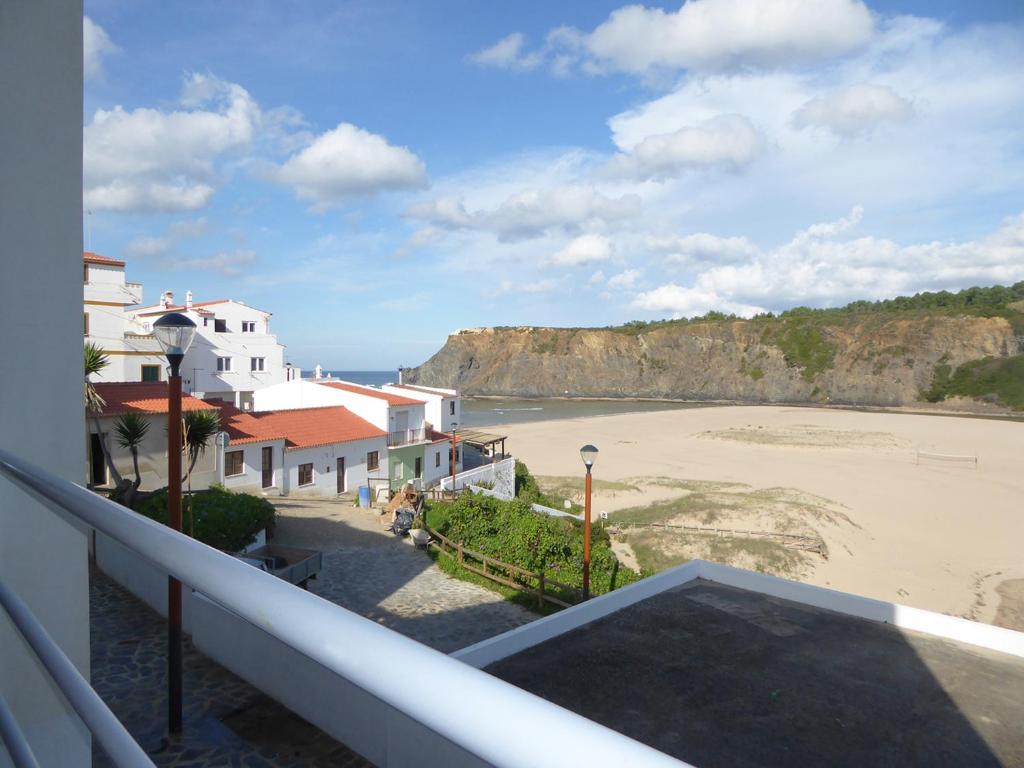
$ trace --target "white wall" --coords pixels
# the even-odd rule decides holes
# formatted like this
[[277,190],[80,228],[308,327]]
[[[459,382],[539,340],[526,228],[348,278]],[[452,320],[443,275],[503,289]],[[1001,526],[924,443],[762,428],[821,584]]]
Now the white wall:
[[[387,445],[385,437],[365,439],[312,448],[289,450],[285,452],[284,465],[285,481],[283,491],[291,496],[313,495],[320,496],[333,496],[337,494],[336,463],[338,458],[345,458],[347,481],[346,493],[356,493],[359,485],[367,485],[368,474],[366,462],[367,452],[378,451],[380,465],[386,473],[387,461]],[[298,467],[306,463],[313,463],[313,484],[299,486]],[[378,472],[370,472],[369,477],[385,476]]]
[[[82,4],[80,0],[40,0],[0,3],[0,223],[0,326],[4,332],[6,362],[0,381],[0,445],[74,482],[80,482],[85,462],[84,413],[82,396],[83,280],[82,251]],[[84,533],[61,520],[5,481],[0,479],[0,578],[19,594],[77,667],[88,677],[89,658],[87,541]],[[91,762],[89,734],[72,715],[4,613],[0,613],[0,688],[42,765],[87,766]],[[8,760],[0,748],[0,766]]]
[[[451,430],[453,423],[461,423],[461,399],[455,390],[450,390],[420,387],[415,389],[391,385],[383,385],[382,390],[389,393],[418,400],[424,403],[424,417],[435,429],[447,432]],[[453,415],[451,406],[453,402],[455,406]]]
[[[283,464],[285,440],[280,440],[238,445],[228,445],[225,453],[236,451],[243,451],[243,474],[231,476],[224,475],[225,458],[218,448],[218,468],[220,481],[226,488],[253,493],[277,494],[281,492],[284,480]],[[273,485],[269,488],[262,488],[262,449],[265,445],[273,448]]]
[[[143,490],[153,490],[167,485],[167,414],[154,414],[144,416],[150,426],[145,438],[139,447],[139,467]],[[107,435],[107,446],[115,466],[125,480],[134,478],[134,467],[130,451],[120,446],[113,428],[117,417],[100,417],[100,427]],[[204,489],[217,480],[216,469],[216,448],[211,444],[197,462],[191,476],[192,489],[197,490]],[[90,434],[96,432],[94,419],[89,418],[87,427]],[[187,455],[182,457],[183,472],[188,466]]]
[[[449,458],[449,452],[452,447],[449,441],[424,446],[424,483],[426,487],[433,485],[442,478],[451,474],[451,464]],[[440,458],[439,465],[436,457]]]

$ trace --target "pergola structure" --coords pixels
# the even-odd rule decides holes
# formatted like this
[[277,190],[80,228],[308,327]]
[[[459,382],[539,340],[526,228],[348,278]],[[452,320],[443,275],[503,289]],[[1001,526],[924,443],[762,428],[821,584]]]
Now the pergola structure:
[[491,446],[492,464],[495,460],[495,452],[494,448],[499,442],[501,445],[501,454],[505,455],[505,442],[507,436],[471,429],[463,430],[459,429],[457,433],[458,442],[462,442],[480,449],[482,454],[485,446]]

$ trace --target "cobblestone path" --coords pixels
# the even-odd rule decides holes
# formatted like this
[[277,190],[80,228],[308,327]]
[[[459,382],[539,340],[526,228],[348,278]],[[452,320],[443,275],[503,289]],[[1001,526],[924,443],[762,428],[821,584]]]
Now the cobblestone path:
[[[163,618],[94,568],[90,575],[91,645],[91,685],[160,768],[209,768],[240,765],[249,768],[313,768],[371,766],[367,761],[195,650],[186,637],[183,658],[184,680],[184,733],[179,739],[166,739],[166,624]],[[94,767],[105,768],[112,765],[94,740]]]
[[384,531],[377,521],[377,513],[332,501],[274,501],[280,514],[274,541],[283,545],[315,548],[324,552],[324,570],[318,579],[309,583],[311,591],[335,603],[441,651],[449,653],[537,619],[538,615],[483,587],[456,579],[442,572],[425,553]]

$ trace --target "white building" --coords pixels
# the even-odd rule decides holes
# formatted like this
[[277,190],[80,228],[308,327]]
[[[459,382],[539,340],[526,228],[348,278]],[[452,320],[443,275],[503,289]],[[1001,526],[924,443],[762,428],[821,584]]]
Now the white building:
[[[427,488],[450,474],[451,464],[450,454],[451,436],[434,429],[426,417],[427,402],[404,395],[343,381],[331,380],[312,381],[297,379],[257,391],[253,397],[253,411],[280,410],[335,405],[341,405],[387,433],[388,451],[388,475],[393,485],[412,480]],[[457,469],[461,470],[461,454],[457,459]]]
[[443,432],[450,432],[455,424],[461,424],[461,398],[456,390],[428,387],[416,385],[394,384],[387,384],[382,387],[382,391],[424,402],[425,406],[425,417],[427,422],[436,429]]
[[184,390],[202,397],[222,399],[243,408],[251,406],[251,395],[254,390],[300,376],[300,370],[284,363],[284,348],[270,331],[270,313],[230,299],[193,302],[191,291],[187,292],[184,304],[175,305],[172,291],[163,292],[157,305],[136,307],[142,300],[142,285],[125,281],[125,262],[87,251],[83,255],[84,277],[84,339],[98,346],[108,356],[109,364],[94,380],[110,382],[159,381],[166,379],[166,361],[152,333],[152,324],[163,315],[172,312],[184,313],[197,324],[197,334],[181,366]]
[[108,365],[94,380],[112,382],[163,380],[166,362],[154,338],[143,326],[134,322],[128,308],[142,302],[142,284],[127,282],[125,278],[125,262],[86,251],[83,255],[84,293],[84,340],[102,349],[108,358]]
[[225,299],[193,303],[191,291],[187,292],[184,304],[175,305],[173,292],[163,293],[157,305],[135,309],[129,313],[130,320],[150,332],[154,322],[164,315],[173,312],[185,314],[197,324],[197,332],[181,366],[181,373],[185,389],[205,398],[218,398],[244,408],[251,407],[253,391],[286,381],[290,376],[298,377],[298,370],[284,364],[284,348],[270,331],[270,313],[251,307],[239,301]]
[[282,495],[305,495],[328,496],[355,492],[358,487],[387,479],[387,434],[342,406],[332,406],[246,413],[226,403],[220,405],[222,427],[231,438],[226,448],[218,447],[219,480],[229,489],[268,493],[273,490]]

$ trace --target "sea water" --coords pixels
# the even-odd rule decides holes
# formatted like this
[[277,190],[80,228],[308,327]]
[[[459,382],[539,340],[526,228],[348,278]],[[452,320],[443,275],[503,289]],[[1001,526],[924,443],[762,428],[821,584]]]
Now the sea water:
[[[568,399],[463,398],[461,427],[477,427],[630,413],[704,407],[710,404],[664,401],[630,400]],[[325,375],[354,383],[377,387],[398,381],[398,370],[382,371],[324,371]]]

